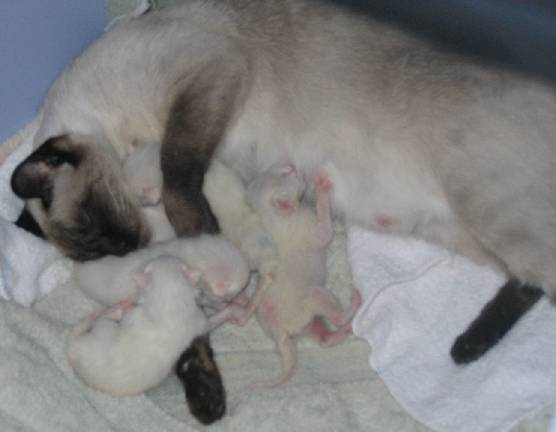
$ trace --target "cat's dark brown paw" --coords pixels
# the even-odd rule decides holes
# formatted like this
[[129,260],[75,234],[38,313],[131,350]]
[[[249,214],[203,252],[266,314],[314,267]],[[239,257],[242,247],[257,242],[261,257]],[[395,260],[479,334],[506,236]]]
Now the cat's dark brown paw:
[[192,415],[201,423],[207,425],[211,424],[221,419],[224,415],[226,411],[226,395],[225,390],[220,372],[214,358],[213,352],[210,346],[208,336],[203,336],[195,339],[190,346],[181,356],[176,365],[176,373],[184,388],[187,404]]

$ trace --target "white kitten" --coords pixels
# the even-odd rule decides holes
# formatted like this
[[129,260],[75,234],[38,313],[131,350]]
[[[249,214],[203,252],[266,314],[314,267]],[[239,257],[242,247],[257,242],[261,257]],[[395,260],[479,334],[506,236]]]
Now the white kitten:
[[138,250],[121,257],[108,256],[97,260],[75,264],[75,274],[78,285],[86,295],[95,300],[106,305],[110,305],[123,300],[133,300],[137,298],[137,288],[132,275],[138,272],[153,258],[160,255],[170,255],[180,258],[193,270],[200,272],[201,276],[200,286],[203,290],[203,298],[216,302],[227,302],[234,298],[247,284],[249,277],[249,268],[243,256],[236,247],[226,240],[218,236],[202,235],[196,238],[181,238],[162,243],[152,245],[147,248]]
[[[333,235],[330,211],[330,191],[332,186],[326,177],[319,176],[315,185],[316,203],[316,212],[299,201],[306,188],[304,180],[292,165],[272,168],[249,184],[248,195],[250,204],[258,211],[265,229],[271,234],[278,252],[277,266],[273,275],[259,285],[249,304],[242,308],[236,305],[231,305],[228,312],[232,321],[241,324],[245,323],[254,311],[261,326],[275,341],[283,362],[283,373],[274,380],[263,384],[267,386],[281,385],[293,375],[296,355],[293,337],[302,333],[315,338],[324,346],[330,346],[340,342],[353,333],[350,323],[362,300],[357,290],[353,289],[351,304],[346,310],[342,310],[335,296],[324,287],[326,276],[326,248]],[[324,318],[335,326],[337,330],[329,330]]]
[[115,396],[122,396],[139,394],[160,383],[169,373],[182,351],[189,345],[193,338],[209,330],[209,322],[195,302],[199,291],[194,286],[196,279],[195,273],[190,270],[178,259],[171,257],[158,257],[144,268],[144,272],[131,274],[138,288],[138,298],[136,304],[126,301],[116,304],[101,312],[91,315],[78,324],[72,333],[68,351],[68,359],[70,364],[81,378],[92,387]]

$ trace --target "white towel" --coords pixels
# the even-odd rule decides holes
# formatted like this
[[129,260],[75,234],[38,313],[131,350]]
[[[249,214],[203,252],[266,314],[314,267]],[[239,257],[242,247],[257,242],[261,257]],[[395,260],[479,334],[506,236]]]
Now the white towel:
[[487,355],[470,365],[458,366],[452,362],[449,352],[455,337],[462,332],[506,280],[503,276],[438,247],[421,241],[370,232],[354,226],[349,231],[348,251],[354,279],[363,296],[363,305],[354,320],[354,333],[371,344],[370,366],[379,374],[393,395],[411,415],[434,430],[454,432],[506,431],[522,419],[556,402],[556,308],[543,298]]
[[57,286],[68,280],[71,274],[72,265],[70,260],[62,256],[53,246],[17,227],[13,223],[17,218],[23,207],[23,202],[12,193],[10,186],[10,177],[17,164],[32,151],[33,130],[15,151],[0,166],[0,297],[4,299],[14,301],[24,306],[31,306],[34,301],[49,293]]

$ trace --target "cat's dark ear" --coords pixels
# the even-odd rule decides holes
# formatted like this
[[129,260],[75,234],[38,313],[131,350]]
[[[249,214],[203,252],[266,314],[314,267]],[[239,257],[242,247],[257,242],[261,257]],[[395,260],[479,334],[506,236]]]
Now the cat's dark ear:
[[53,137],[48,139],[28,157],[24,161],[20,163],[13,173],[11,179],[11,186],[14,193],[22,199],[39,198],[46,202],[50,202],[54,178],[60,169],[65,163],[77,168],[80,161],[82,149],[78,146],[66,135]]
[[45,239],[45,236],[42,230],[38,224],[35,219],[27,208],[24,208],[16,221],[15,220],[15,225],[21,228],[38,237]]

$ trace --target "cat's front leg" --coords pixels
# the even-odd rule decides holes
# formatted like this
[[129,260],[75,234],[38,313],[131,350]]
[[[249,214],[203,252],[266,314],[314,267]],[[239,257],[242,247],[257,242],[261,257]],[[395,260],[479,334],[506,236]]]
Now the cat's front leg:
[[[202,190],[204,177],[216,148],[222,139],[240,101],[243,94],[245,74],[241,67],[234,70],[236,62],[231,59],[222,58],[223,65],[212,64],[196,72],[195,76],[184,77],[185,88],[176,96],[169,114],[161,148],[161,158],[160,162],[163,178],[162,199],[169,221],[179,237],[198,235],[203,232],[214,233],[219,232],[218,223]],[[222,418],[225,412],[226,396],[220,372],[212,354],[208,334],[196,339],[177,361],[176,372],[184,387],[188,405],[192,414],[203,424],[209,424]]]
[[204,177],[216,148],[222,139],[241,99],[243,78],[241,74],[232,72],[220,77],[218,65],[212,65],[211,70],[201,70],[196,77],[192,77],[186,89],[177,95],[170,111],[161,148],[161,166],[163,177],[162,199],[168,217],[178,236],[198,235],[202,232],[215,233],[219,231],[218,223],[203,192]]

